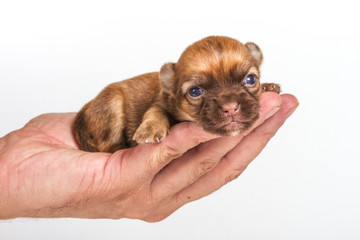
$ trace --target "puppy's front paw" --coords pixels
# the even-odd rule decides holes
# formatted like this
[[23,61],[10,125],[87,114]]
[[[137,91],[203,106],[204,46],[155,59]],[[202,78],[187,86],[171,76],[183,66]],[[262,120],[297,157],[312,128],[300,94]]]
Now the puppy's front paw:
[[166,136],[169,131],[169,126],[165,125],[162,125],[161,123],[153,121],[145,121],[147,122],[142,122],[140,126],[137,129],[133,137],[133,140],[137,142],[138,144],[147,143],[154,143],[162,141]]
[[279,84],[271,83],[262,83],[261,86],[262,92],[274,92],[278,94],[280,94],[281,90],[281,88]]

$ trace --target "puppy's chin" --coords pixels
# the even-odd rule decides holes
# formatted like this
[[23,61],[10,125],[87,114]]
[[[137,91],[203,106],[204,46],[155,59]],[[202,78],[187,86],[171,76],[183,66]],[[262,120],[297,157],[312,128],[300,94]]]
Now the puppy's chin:
[[210,125],[204,122],[203,123],[199,123],[203,128],[206,131],[223,136],[235,136],[240,134],[246,131],[252,127],[255,122],[259,117],[258,114],[251,119],[252,120],[246,121],[232,121],[224,123],[220,123],[215,125]]

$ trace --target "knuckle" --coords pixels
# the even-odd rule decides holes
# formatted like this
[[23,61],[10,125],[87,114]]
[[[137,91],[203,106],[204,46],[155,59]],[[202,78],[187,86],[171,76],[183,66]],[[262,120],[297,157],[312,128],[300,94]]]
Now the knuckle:
[[146,219],[154,213],[155,209],[154,205],[150,204],[150,206],[148,203],[144,203],[144,201],[142,201],[142,205],[140,209],[139,207],[138,210],[134,213],[133,214],[133,218],[145,220]]
[[225,156],[223,160],[224,161],[225,161],[230,165],[229,172],[225,177],[224,180],[223,185],[224,185],[236,179],[244,172],[247,167],[247,164],[240,162],[238,163],[232,159],[231,159],[226,156]]
[[212,159],[204,159],[200,161],[197,165],[197,169],[198,169],[200,174],[202,175],[204,173],[208,172],[213,169],[215,165],[215,161]]
[[181,156],[184,153],[178,147],[171,145],[168,144],[161,146],[159,150],[156,154],[155,156],[155,160],[156,164],[163,164],[164,162],[168,162]]
[[186,184],[190,185],[191,184],[199,178],[213,169],[216,165],[216,161],[215,161],[212,159],[203,159],[196,164],[191,172],[190,176],[188,178],[188,183]]
[[229,174],[227,176],[224,180],[224,185],[236,179],[243,173],[246,168],[246,166],[240,166],[240,167],[233,169],[233,171]]
[[181,206],[185,204],[186,203],[191,201],[191,196],[189,196],[189,195],[184,192],[186,191],[181,191],[179,192],[173,197],[175,206]]
[[235,172],[226,177],[224,181],[224,185],[238,178],[241,174],[242,173]]
[[260,138],[265,140],[268,141],[275,136],[276,133],[277,132],[271,129],[262,129],[256,128],[252,131],[257,135],[261,137]]
[[152,223],[157,222],[159,222],[170,216],[173,211],[171,211],[171,205],[173,204],[166,201],[162,201],[165,199],[159,199],[149,198],[147,204],[143,210],[142,209],[140,216],[137,218],[144,221]]
[[183,123],[182,123],[184,127],[184,131],[187,133],[191,133],[193,127],[193,123],[191,122],[185,122]]
[[188,141],[185,143],[189,146],[196,146],[205,141],[206,137],[204,134],[198,134],[199,132],[199,130],[197,126],[192,122],[185,122],[181,123],[183,125],[183,129],[181,132],[181,136],[178,136],[184,138],[184,136],[186,136],[185,140]]
[[262,137],[267,141],[268,141],[275,136],[276,132],[272,131],[267,131],[263,133],[262,132]]

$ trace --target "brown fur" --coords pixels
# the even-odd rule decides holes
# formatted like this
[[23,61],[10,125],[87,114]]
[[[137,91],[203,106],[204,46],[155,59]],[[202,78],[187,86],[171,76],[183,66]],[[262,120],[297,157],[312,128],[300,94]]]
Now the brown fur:
[[[134,146],[140,143],[149,143],[158,142],[165,138],[171,126],[179,121],[193,121],[200,125],[207,131],[226,136],[238,134],[248,129],[259,118],[259,99],[262,91],[271,91],[280,92],[280,87],[276,84],[261,85],[259,81],[260,75],[259,68],[263,58],[259,47],[253,43],[242,44],[237,40],[226,37],[207,37],[189,46],[183,53],[177,63],[165,63],[159,72],[149,73],[109,85],[94,99],[85,105],[77,115],[73,127],[74,133],[81,149],[88,151],[96,151],[113,152],[120,149]],[[196,86],[203,90],[203,94],[198,97],[191,97],[188,90]],[[256,83],[250,86],[244,84],[244,79],[250,75],[255,76]]]

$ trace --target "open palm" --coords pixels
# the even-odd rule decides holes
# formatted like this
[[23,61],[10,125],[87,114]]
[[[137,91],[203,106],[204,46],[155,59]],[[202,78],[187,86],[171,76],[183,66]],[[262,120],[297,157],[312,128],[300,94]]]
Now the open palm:
[[[113,153],[90,153],[79,150],[70,128],[76,113],[45,114],[33,119],[23,128],[9,134],[0,140],[0,218],[29,217],[134,218],[150,221],[158,221],[166,217],[183,205],[207,195],[238,176],[262,149],[298,104],[296,98],[291,95],[278,95],[271,93],[265,93],[261,101],[261,116],[256,129],[245,137],[246,134],[234,137],[220,137],[205,132],[193,123],[182,123],[174,126],[165,140],[156,144],[146,144]],[[277,112],[277,113],[264,122],[266,117]]]

